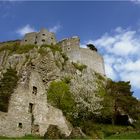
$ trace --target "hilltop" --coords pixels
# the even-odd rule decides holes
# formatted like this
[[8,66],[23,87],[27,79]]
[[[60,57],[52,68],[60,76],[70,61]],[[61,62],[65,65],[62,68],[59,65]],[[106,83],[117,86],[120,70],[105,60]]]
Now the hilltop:
[[47,138],[104,138],[108,136],[129,132],[129,131],[134,133],[139,132],[140,118],[140,102],[132,96],[132,94],[130,82],[122,82],[124,81],[115,82],[105,76],[104,65],[103,58],[94,47],[90,44],[90,48],[84,49],[80,48],[80,39],[77,37],[68,38],[57,42],[54,34],[48,32],[48,31],[44,29],[37,33],[30,33],[25,36],[22,41],[18,40],[14,41],[0,43],[0,135],[10,137],[21,137],[27,135],[41,136]]

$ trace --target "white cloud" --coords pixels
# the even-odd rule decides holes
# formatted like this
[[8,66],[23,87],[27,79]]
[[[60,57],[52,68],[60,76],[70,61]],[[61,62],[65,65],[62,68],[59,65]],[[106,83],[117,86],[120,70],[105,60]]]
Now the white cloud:
[[140,71],[136,72],[137,71],[128,72],[124,71],[126,72],[122,72],[120,75],[123,80],[127,81],[131,81],[132,86],[135,88],[140,89],[140,84],[139,86],[140,82],[140,79],[139,74],[140,76]]
[[25,35],[27,33],[31,32],[35,32],[36,30],[28,24],[23,27],[19,28],[16,32],[17,33],[21,36]]
[[110,65],[106,63],[105,62],[105,67],[106,75],[111,78],[114,79],[118,78],[117,77],[117,76],[114,70],[113,69],[112,65]]
[[135,4],[140,4],[140,0],[129,0]]
[[57,33],[60,29],[62,26],[58,24],[59,25],[52,26],[54,27],[49,28],[49,31],[52,32]]
[[135,55],[133,54],[139,55],[140,47],[140,37],[137,37],[135,40],[135,36],[137,35],[136,31],[126,30],[124,30],[120,27],[119,27],[114,30],[115,31],[115,35],[114,36],[112,35],[107,34],[107,33],[100,38],[94,41],[93,40],[94,44],[96,44],[100,48],[106,50],[106,51],[115,55],[122,56]]
[[[120,27],[118,27],[112,31],[108,33],[106,33],[99,38],[95,40],[90,40],[85,42],[87,43],[91,43],[95,45],[102,54],[104,56],[105,66],[106,75],[114,80],[122,80],[131,81],[132,86],[136,88],[136,89],[140,89],[140,65],[140,35],[137,31],[129,29],[124,29]],[[83,46],[85,45],[83,44],[82,44]]]

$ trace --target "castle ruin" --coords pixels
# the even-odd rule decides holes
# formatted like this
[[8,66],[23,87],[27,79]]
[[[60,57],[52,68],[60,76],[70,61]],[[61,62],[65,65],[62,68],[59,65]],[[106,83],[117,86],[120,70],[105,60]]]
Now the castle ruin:
[[47,130],[50,124],[57,125],[62,132],[68,136],[71,132],[67,125],[66,119],[65,118],[61,110],[57,109],[52,106],[48,105],[47,100],[46,91],[41,78],[37,71],[33,71],[30,73],[25,71],[24,75],[29,75],[24,77],[26,77],[26,79],[25,80],[23,75],[23,77],[19,82],[18,86],[11,98],[9,103],[8,112],[1,112],[0,110],[0,136],[17,137],[19,137],[32,134],[34,135],[38,135],[43,136]]
[[[67,125],[67,121],[63,115],[62,111],[48,104],[47,101],[46,89],[39,73],[35,69],[31,70],[31,71],[27,69],[23,72],[20,80],[17,87],[12,95],[9,103],[8,112],[0,112],[0,135],[2,136],[15,137],[19,137],[31,134],[43,136],[51,124],[59,126],[59,129],[68,137],[71,132],[71,128]],[[80,40],[77,36],[61,40],[57,42],[54,33],[49,33],[46,29],[42,29],[41,31],[37,33],[35,32],[26,34],[21,42],[20,41],[21,45],[32,44],[36,45],[39,47],[44,44],[53,45],[58,45],[62,47],[63,52],[65,52],[69,58],[70,61],[87,65],[88,68],[93,70],[103,75],[105,74],[104,68],[104,64],[102,56],[98,52],[91,50],[88,48],[80,48]],[[21,60],[24,59],[24,55],[16,55],[12,56],[17,59],[19,57],[20,62],[20,66],[22,65]],[[2,54],[1,59],[6,57]],[[2,65],[2,62],[0,62],[0,65]],[[26,62],[26,57],[25,60]]]
[[46,30],[47,29],[42,29],[41,31],[37,33],[35,32],[26,34],[21,42],[21,45],[32,44],[40,46],[44,44],[53,45],[57,44],[57,45],[61,46],[62,50],[66,53],[70,60],[71,61],[76,63],[80,63],[86,65],[87,65],[87,67],[92,69],[98,73],[105,75],[104,61],[102,56],[97,52],[89,49],[90,48],[81,48],[80,45],[80,41],[79,37],[75,36],[70,38],[67,38],[57,42],[56,39],[55,34]]

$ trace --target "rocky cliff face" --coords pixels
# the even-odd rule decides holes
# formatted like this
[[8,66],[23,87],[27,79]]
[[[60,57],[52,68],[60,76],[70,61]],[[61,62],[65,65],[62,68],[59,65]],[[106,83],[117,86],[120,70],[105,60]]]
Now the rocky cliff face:
[[[38,134],[43,136],[51,124],[58,126],[58,127],[64,135],[69,136],[72,130],[73,125],[74,124],[70,122],[72,117],[75,119],[79,117],[81,112],[90,112],[94,114],[100,114],[100,110],[102,109],[101,101],[104,99],[98,94],[100,86],[104,86],[106,82],[106,78],[104,76],[102,81],[96,72],[89,68],[80,64],[73,63],[69,61],[67,57],[61,50],[58,46],[43,46],[39,48],[34,46],[28,48],[24,46],[19,46],[16,44],[12,46],[13,48],[7,46],[5,49],[0,48],[0,79],[3,79],[3,74],[7,72],[7,69],[12,69],[16,70],[19,78],[17,85],[12,94],[8,104],[8,112],[0,112],[0,135],[13,137],[18,136],[23,136],[29,134]],[[64,104],[57,104],[53,105],[54,99],[52,96],[48,96],[48,91],[51,91],[50,87],[51,87],[52,82],[58,83],[60,82],[68,88],[68,92],[64,89],[63,95],[61,95],[61,101]],[[69,100],[74,100],[70,103],[74,103],[73,110],[67,112],[66,107],[63,111],[64,106],[69,106]],[[66,93],[70,93],[71,98],[63,98],[64,94],[68,94]],[[47,98],[51,97],[51,100],[47,99]],[[64,103],[63,99],[65,99]]]

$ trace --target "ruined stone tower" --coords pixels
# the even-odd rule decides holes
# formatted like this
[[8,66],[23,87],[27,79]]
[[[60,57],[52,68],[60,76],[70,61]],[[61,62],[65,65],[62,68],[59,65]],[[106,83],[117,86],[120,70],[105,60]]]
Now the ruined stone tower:
[[21,42],[21,45],[32,44],[40,46],[44,44],[52,45],[56,44],[56,39],[54,33],[50,32],[49,31],[45,29],[41,29],[40,32],[37,33],[37,32],[28,33],[26,34]]

